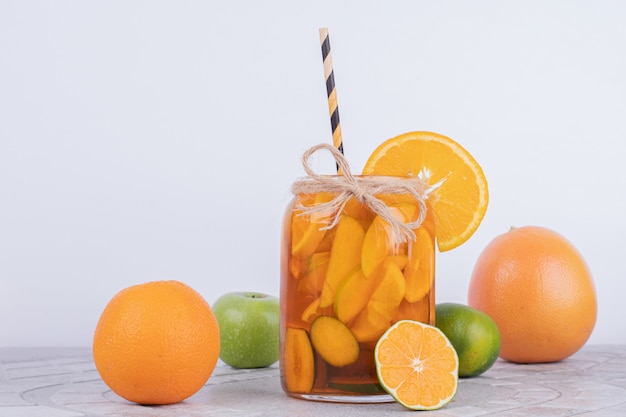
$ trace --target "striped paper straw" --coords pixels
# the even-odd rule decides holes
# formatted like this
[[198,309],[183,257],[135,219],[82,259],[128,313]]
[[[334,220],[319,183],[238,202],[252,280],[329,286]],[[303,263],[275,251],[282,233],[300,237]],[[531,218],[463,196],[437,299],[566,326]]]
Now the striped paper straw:
[[[327,95],[333,140],[333,145],[343,154],[343,146],[341,128],[337,100],[337,95],[335,85],[331,51],[328,30],[327,28],[321,28],[319,31],[324,70],[324,75],[326,82]],[[337,166],[338,172],[340,168]]]

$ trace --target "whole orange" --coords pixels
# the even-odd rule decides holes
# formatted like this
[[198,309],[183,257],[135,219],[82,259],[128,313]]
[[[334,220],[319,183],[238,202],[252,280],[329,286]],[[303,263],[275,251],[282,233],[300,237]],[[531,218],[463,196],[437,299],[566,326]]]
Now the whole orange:
[[113,297],[102,313],[96,328],[93,341],[93,354],[96,367],[103,380],[113,392],[130,401],[142,404],[171,404],[181,401],[197,392],[206,382],[214,370],[219,354],[220,341],[217,321],[209,305],[200,294],[187,285],[177,281],[156,281],[128,287]]
[[513,229],[492,240],[478,257],[470,280],[468,300],[469,305],[486,313],[497,323],[501,336],[500,357],[511,362],[524,363],[551,362],[565,359],[580,349],[588,339],[595,325],[597,313],[597,304],[593,280],[585,261],[573,245],[558,233],[543,227],[527,226]]

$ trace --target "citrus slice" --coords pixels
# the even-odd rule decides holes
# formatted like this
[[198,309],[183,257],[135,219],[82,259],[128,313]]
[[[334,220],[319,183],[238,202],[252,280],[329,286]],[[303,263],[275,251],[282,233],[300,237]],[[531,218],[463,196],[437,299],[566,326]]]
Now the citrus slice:
[[330,256],[330,252],[318,252],[312,254],[307,260],[306,273],[303,273],[297,287],[298,291],[308,295],[312,295],[314,296],[319,293],[323,285],[328,267]]
[[333,304],[336,292],[343,280],[347,278],[350,274],[360,266],[361,258],[361,249],[363,240],[366,232],[358,221],[344,213],[338,223],[334,242],[331,250],[325,279],[321,293],[321,298],[320,307],[324,308]]
[[425,296],[431,291],[434,278],[434,245],[431,237],[426,228],[422,227],[416,231],[416,240],[410,243],[410,260],[405,268],[404,273],[406,280],[406,288],[405,299],[409,302],[417,302]]
[[358,315],[367,305],[378,284],[380,284],[379,280],[374,277],[366,278],[361,269],[357,269],[354,273],[342,282],[336,296],[334,304],[334,310],[336,317],[344,323],[348,323]]
[[350,328],[356,338],[360,342],[372,342],[377,340],[388,328],[394,316],[395,316],[404,297],[406,286],[405,279],[402,272],[394,262],[386,261],[381,267],[376,270],[375,274],[367,278],[369,280],[375,280],[377,286],[367,303],[366,307],[362,310],[350,324]]
[[[366,277],[369,277],[380,264],[389,256],[406,253],[406,247],[401,249],[401,244],[393,241],[393,237],[391,233],[391,226],[378,214],[373,220],[367,229],[363,242],[363,247],[361,255],[361,266]],[[416,205],[405,203],[401,203],[395,206],[388,206],[393,217],[402,222],[409,222],[415,220],[418,212]]]
[[449,340],[438,328],[420,322],[408,320],[403,320],[396,323],[385,332],[378,341],[375,348],[375,360],[378,378],[382,387],[402,405],[413,410],[432,410],[440,408],[452,400],[457,391],[459,362],[457,354]]
[[466,150],[453,140],[445,136],[430,132],[419,131],[405,133],[387,140],[374,150],[365,165],[363,175],[416,176],[422,178],[429,186],[427,200],[428,208],[432,211],[435,222],[435,234],[439,250],[443,252],[454,248],[465,242],[475,231],[484,217],[488,203],[488,188],[486,179],[480,166]]
[[287,328],[285,332],[284,351],[284,365],[283,369],[284,375],[284,382],[288,391],[299,393],[306,393],[310,392],[314,384],[315,368],[314,354],[309,337],[306,330],[297,328]]
[[[330,213],[324,212],[308,215],[294,215],[292,229],[292,256],[297,257],[304,258],[312,254],[325,237],[327,231],[322,228],[330,223]],[[298,202],[305,206],[315,206],[332,200],[334,194],[326,193],[318,193],[313,197],[306,195]]]
[[355,362],[358,358],[360,349],[358,342],[347,326],[342,322],[336,318],[331,316],[320,316],[315,319],[311,325],[310,332],[311,343],[314,348],[327,363],[336,367],[342,367]]
[[320,310],[319,306],[320,304],[320,298],[318,297],[311,302],[304,310],[302,313],[301,318],[302,321],[308,323],[312,322],[319,314],[318,313]]

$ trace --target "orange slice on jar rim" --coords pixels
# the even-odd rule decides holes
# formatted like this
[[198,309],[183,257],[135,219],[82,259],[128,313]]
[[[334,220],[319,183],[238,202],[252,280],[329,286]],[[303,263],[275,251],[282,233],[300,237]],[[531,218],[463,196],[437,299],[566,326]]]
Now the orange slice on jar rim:
[[421,177],[428,185],[426,205],[433,215],[435,226],[435,235],[438,247],[441,252],[457,247],[466,241],[476,230],[484,217],[488,203],[488,185],[482,169],[469,152],[452,139],[436,133],[421,131],[403,133],[384,142],[374,150],[367,161],[363,170],[363,175],[410,176]]

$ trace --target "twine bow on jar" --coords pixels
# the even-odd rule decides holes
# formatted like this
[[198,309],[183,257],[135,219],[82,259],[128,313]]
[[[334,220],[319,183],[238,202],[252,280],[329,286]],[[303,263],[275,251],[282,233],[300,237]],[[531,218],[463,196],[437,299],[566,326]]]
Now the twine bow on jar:
[[[300,204],[296,208],[302,212],[298,215],[310,215],[316,213],[331,213],[331,223],[321,229],[332,229],[339,221],[344,208],[350,198],[354,198],[383,219],[391,226],[392,236],[400,242],[417,239],[413,229],[420,227],[426,216],[426,202],[428,186],[423,179],[416,177],[368,176],[355,176],[351,173],[347,160],[339,150],[329,144],[320,144],[312,147],[303,154],[302,161],[303,167],[308,176],[293,183],[292,188],[292,194],[310,194],[324,192],[333,193],[337,196],[328,202],[307,206]],[[414,197],[419,207],[419,215],[415,221],[406,223],[397,219],[387,204],[376,196],[380,194],[408,194]],[[315,172],[309,165],[309,158],[319,150],[327,150],[332,154],[342,175],[321,175]]]

